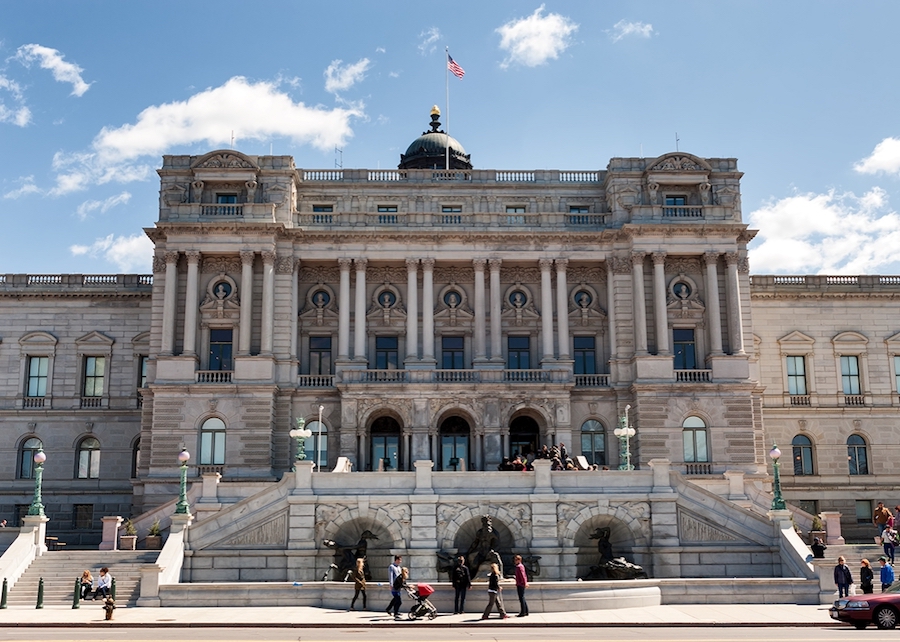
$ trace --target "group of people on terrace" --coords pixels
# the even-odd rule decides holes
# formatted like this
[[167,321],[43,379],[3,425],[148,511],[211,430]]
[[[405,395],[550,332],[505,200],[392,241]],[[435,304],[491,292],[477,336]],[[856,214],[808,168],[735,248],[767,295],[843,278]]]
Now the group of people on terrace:
[[[535,452],[530,450],[524,454],[517,453],[512,457],[504,457],[498,467],[498,471],[534,471],[533,462],[537,459],[548,459],[551,463],[551,471],[558,471],[566,470],[573,471],[582,470],[570,456],[564,443],[550,447],[544,445]],[[589,464],[587,470],[598,470],[599,466],[595,464]],[[604,465],[603,470],[608,469]]]

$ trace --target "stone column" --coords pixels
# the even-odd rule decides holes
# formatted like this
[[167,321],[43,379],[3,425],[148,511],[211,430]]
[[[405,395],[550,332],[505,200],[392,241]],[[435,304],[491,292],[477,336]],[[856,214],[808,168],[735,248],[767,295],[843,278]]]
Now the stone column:
[[431,460],[434,462],[440,462],[440,437],[438,432],[435,432],[430,435],[431,437]]
[[740,297],[740,280],[738,272],[739,256],[737,252],[725,254],[727,270],[726,289],[728,310],[727,314],[729,325],[729,335],[732,354],[745,354],[743,338],[743,330],[742,313]]
[[356,270],[355,299],[354,336],[354,360],[359,361],[366,361],[366,350],[365,346],[366,336],[366,275],[367,259],[364,258],[354,259]]
[[399,464],[402,466],[402,470],[406,471],[410,470],[410,458],[411,436],[408,430],[403,431],[403,451],[402,460]]
[[428,361],[435,361],[434,312],[434,299],[433,276],[434,258],[422,258],[423,274],[422,313],[422,330],[423,360]]
[[491,306],[490,315],[491,337],[491,352],[490,356],[491,360],[503,361],[502,344],[502,328],[501,309],[502,293],[500,287],[500,277],[501,259],[489,259],[490,273],[490,292]]
[[611,362],[617,358],[617,339],[616,324],[615,301],[614,274],[613,266],[611,260],[606,260],[607,284],[607,309],[609,344],[609,359]]
[[654,313],[656,324],[657,354],[669,356],[670,352],[667,315],[667,295],[665,279],[665,260],[666,254],[662,252],[653,252],[652,256],[654,271]]
[[174,337],[177,294],[177,264],[179,253],[175,251],[166,251],[164,256],[166,264],[164,294],[161,348],[161,354],[171,356],[174,352]]
[[634,311],[635,355],[647,355],[647,343],[646,310],[643,266],[645,253],[641,252],[632,252],[633,278],[633,307]]
[[486,263],[486,259],[473,259],[474,275],[474,311],[475,315],[474,322],[474,339],[475,361],[483,361],[486,357],[486,323],[484,270]]
[[276,251],[262,251],[263,265],[263,286],[261,340],[261,354],[272,355],[273,351],[274,321],[274,266],[276,258]]
[[419,259],[409,258],[406,261],[408,273],[407,294],[407,330],[406,334],[407,350],[407,354],[406,359],[412,361],[418,359],[418,308],[417,297],[418,291],[417,275]]
[[250,355],[252,309],[253,262],[256,254],[248,249],[240,252],[242,267],[239,320],[240,321],[238,355]]
[[552,294],[552,280],[551,269],[553,261],[550,259],[540,259],[539,264],[541,275],[541,300],[542,354],[542,361],[548,361],[553,360],[553,317]]
[[556,267],[557,283],[557,312],[558,334],[558,356],[560,360],[570,360],[569,337],[568,296],[567,276],[566,272],[568,261],[567,259],[556,259],[555,263]]
[[184,335],[184,342],[182,354],[189,356],[195,356],[197,352],[196,340],[197,334],[197,320],[199,301],[199,269],[200,251],[186,251],[185,255],[187,259],[187,282],[185,304]]
[[[291,334],[290,341],[290,355],[292,360],[298,360],[298,351],[297,347],[298,333],[299,293],[299,279],[300,259],[293,258],[291,276],[292,280],[291,291],[291,317],[290,330]],[[292,379],[297,373],[296,366],[293,370]]]
[[707,311],[710,335],[710,347],[712,355],[722,355],[722,335],[717,266],[719,253],[709,252],[702,255],[706,266]]
[[340,258],[338,261],[340,269],[339,304],[339,324],[338,347],[338,360],[349,360],[349,336],[350,314],[350,274],[351,258]]

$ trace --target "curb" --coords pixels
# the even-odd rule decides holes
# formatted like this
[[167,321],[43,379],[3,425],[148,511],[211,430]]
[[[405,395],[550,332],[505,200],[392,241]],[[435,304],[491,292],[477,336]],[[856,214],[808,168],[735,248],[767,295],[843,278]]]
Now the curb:
[[[450,623],[420,622],[415,625],[444,628],[535,628],[674,628],[800,628],[845,627],[850,628],[849,624],[829,620],[824,622],[688,622],[666,623],[662,622],[606,623],[545,622],[525,623],[504,623],[500,621],[493,623],[468,623],[460,622]],[[349,627],[382,627],[398,626],[396,621],[381,623],[338,622],[322,623],[297,623],[293,622],[281,623],[265,622],[243,623],[149,622],[121,622],[100,620],[96,622],[54,622],[3,623],[3,628],[93,628],[97,627],[118,628],[194,628],[211,629],[215,628],[316,629],[341,629]]]

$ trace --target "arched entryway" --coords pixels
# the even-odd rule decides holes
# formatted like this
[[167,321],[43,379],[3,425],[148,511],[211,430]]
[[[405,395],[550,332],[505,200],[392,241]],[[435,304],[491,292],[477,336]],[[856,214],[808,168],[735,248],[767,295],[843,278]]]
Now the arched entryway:
[[375,419],[370,428],[370,446],[368,471],[395,471],[400,470],[402,460],[401,445],[401,427],[398,421],[392,417],[386,416]]
[[512,458],[518,455],[526,456],[529,453],[534,452],[536,453],[539,447],[539,439],[540,433],[538,423],[532,418],[528,416],[520,416],[513,419],[510,424],[509,435],[509,456]]
[[440,471],[456,471],[473,469],[473,463],[470,457],[470,426],[466,420],[458,416],[451,416],[442,422],[439,430],[440,446]]

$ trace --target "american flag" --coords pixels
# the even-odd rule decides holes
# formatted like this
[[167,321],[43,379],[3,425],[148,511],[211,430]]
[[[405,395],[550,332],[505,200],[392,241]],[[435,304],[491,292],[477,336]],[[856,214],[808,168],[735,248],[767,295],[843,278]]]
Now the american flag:
[[461,79],[464,77],[465,73],[464,69],[450,57],[448,53],[448,67],[449,71],[459,78]]

